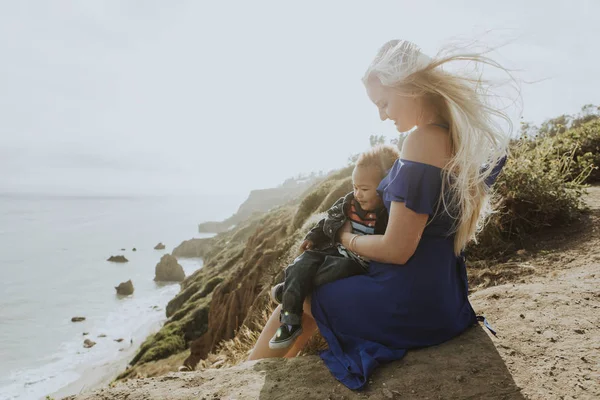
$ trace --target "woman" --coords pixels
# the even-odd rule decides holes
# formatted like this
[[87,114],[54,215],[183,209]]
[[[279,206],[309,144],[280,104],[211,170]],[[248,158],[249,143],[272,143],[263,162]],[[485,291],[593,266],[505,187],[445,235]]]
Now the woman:
[[[479,55],[461,54],[428,58],[411,42],[394,40],[384,44],[363,77],[369,98],[378,108],[381,120],[392,119],[400,132],[412,131],[404,141],[401,155],[377,189],[390,213],[385,235],[355,236],[348,226],[343,227],[338,237],[343,245],[371,261],[369,274],[337,281],[318,288],[304,307],[304,333],[288,352],[268,349],[268,342],[278,327],[278,308],[271,316],[249,358],[294,357],[318,327],[330,347],[320,355],[333,375],[350,389],[358,389],[364,386],[374,368],[381,363],[399,359],[411,348],[436,345],[455,337],[477,321],[467,297],[467,279],[463,249],[474,237],[489,209],[489,187],[504,164],[510,132],[502,132],[494,118],[500,117],[511,124],[507,117],[486,103],[487,89],[481,81],[447,72],[442,67],[453,61],[471,61],[496,66],[494,62]],[[487,164],[495,168],[480,168]]]

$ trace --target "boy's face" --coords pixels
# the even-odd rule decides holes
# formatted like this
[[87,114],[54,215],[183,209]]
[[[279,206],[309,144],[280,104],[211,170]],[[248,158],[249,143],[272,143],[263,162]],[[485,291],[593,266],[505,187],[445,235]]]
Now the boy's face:
[[354,192],[354,197],[359,203],[362,209],[366,211],[374,210],[382,205],[382,201],[376,190],[381,180],[380,171],[375,167],[355,167],[352,176]]

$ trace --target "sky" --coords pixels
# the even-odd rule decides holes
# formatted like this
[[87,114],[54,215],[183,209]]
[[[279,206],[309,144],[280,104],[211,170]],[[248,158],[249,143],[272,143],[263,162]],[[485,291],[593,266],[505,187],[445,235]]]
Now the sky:
[[392,122],[380,122],[376,108],[368,99],[360,79],[380,45],[393,38],[408,39],[418,44],[426,54],[434,55],[441,46],[457,39],[507,44],[494,53],[496,58],[513,72],[521,84],[522,108],[512,114],[517,125],[520,118],[536,123],[564,113],[577,113],[585,103],[600,104],[599,51],[600,23],[600,1],[400,1],[183,1],[50,1],[0,0],[0,191],[67,194],[196,194],[245,194],[251,190],[277,186],[287,178],[312,171],[329,171],[346,165],[348,157],[367,148],[372,133],[392,138],[397,135]]

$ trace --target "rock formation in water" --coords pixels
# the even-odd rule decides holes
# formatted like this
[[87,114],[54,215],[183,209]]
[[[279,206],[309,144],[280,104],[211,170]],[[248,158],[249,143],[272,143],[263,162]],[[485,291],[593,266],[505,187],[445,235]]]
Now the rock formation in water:
[[181,265],[177,261],[175,257],[169,254],[164,254],[156,266],[155,271],[155,281],[171,281],[180,282],[185,279],[185,273]]
[[129,295],[133,294],[134,290],[134,288],[131,280],[128,280],[128,281],[120,283],[117,287],[115,287],[116,290],[118,295]]
[[110,256],[106,261],[119,263],[124,263],[129,261],[127,258],[122,255],[119,255],[115,256]]

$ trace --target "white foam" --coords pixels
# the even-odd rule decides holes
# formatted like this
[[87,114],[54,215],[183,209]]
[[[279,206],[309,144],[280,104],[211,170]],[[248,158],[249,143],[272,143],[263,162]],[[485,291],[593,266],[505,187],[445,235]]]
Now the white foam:
[[[39,360],[40,366],[12,372],[8,378],[9,384],[0,389],[0,400],[42,399],[79,380],[88,372],[104,365],[113,364],[126,358],[128,362],[137,349],[149,334],[159,329],[165,318],[165,306],[180,290],[178,283],[164,286],[157,286],[154,293],[141,297],[137,296],[124,298],[116,309],[90,327],[89,331],[95,334],[88,336],[75,335],[61,344],[57,352],[43,360]],[[188,275],[202,265],[200,260],[179,260]],[[89,349],[82,347],[85,338],[95,341],[96,345]],[[107,337],[99,338],[97,334],[105,334]],[[121,338],[125,340],[119,343],[114,340]]]

